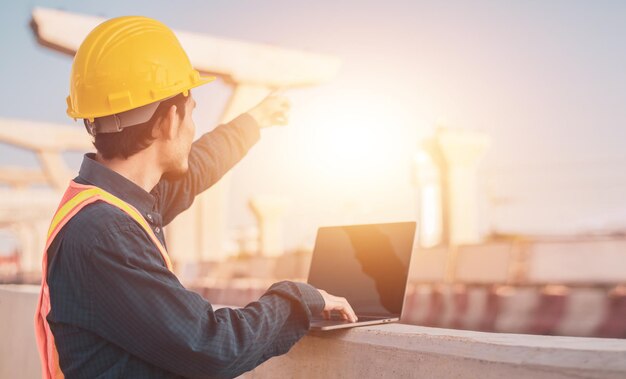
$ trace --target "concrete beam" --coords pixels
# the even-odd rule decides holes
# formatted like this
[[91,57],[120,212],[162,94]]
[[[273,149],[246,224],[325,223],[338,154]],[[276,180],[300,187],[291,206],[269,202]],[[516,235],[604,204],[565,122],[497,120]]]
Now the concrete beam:
[[5,225],[14,222],[22,222],[40,219],[50,221],[60,201],[60,195],[56,192],[44,189],[12,190],[2,188],[0,191],[0,224]]
[[21,189],[35,184],[43,185],[48,184],[48,178],[42,170],[19,167],[12,167],[6,166],[4,167],[0,167],[0,183],[6,183],[11,187]]
[[[273,46],[265,44],[253,43],[214,37],[203,34],[174,30],[195,68],[200,71],[221,76],[232,82],[272,87],[293,87],[315,85],[332,79],[338,72],[341,61],[335,57]],[[89,32],[106,18],[91,16],[64,11],[38,7],[33,10],[31,23],[36,37],[40,44],[58,51],[73,55]]]
[[45,122],[39,122],[27,120],[0,118],[0,142],[31,150],[35,152],[44,151],[62,152],[63,151],[87,151],[94,149],[89,136],[80,123],[73,126],[62,125]]

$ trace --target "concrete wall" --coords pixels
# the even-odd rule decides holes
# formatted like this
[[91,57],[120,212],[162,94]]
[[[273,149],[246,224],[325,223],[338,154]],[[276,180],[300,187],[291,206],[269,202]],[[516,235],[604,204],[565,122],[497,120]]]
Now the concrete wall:
[[541,241],[530,245],[528,260],[528,281],[533,282],[580,283],[626,283],[626,238],[598,238],[583,240],[565,240]]
[[306,336],[285,355],[271,359],[243,377],[256,379],[289,377],[308,378],[332,377],[351,378],[465,378],[622,378],[626,377],[626,344],[625,340],[484,333],[422,327],[399,324],[388,324],[379,326],[360,327],[341,331],[317,332]]
[[41,378],[41,367],[38,355],[34,331],[34,318],[39,291],[39,287],[32,285],[0,285],[0,379],[9,379],[18,378],[29,379]]
[[[561,239],[544,237],[491,241],[479,244],[459,245],[454,253],[446,247],[439,247],[415,250],[412,258],[410,280],[415,282],[432,283],[443,282],[447,279],[455,283],[531,284],[614,285],[626,282],[626,238],[617,236],[602,237],[597,235],[577,238]],[[451,278],[446,278],[446,270],[451,265]]]
[[[242,378],[280,378],[284,377],[315,378],[323,377],[362,378],[386,377],[487,378],[622,378],[626,377],[626,340],[486,333],[422,327],[400,324],[389,324],[335,331],[311,333],[294,346],[288,354],[271,359],[251,372],[243,375]],[[40,378],[40,370],[33,329],[33,319],[38,291],[37,286],[23,286],[5,285],[0,288],[0,378]]]

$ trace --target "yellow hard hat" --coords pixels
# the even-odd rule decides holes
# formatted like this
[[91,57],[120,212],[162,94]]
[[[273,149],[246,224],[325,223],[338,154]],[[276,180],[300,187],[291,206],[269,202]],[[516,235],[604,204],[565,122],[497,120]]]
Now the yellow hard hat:
[[192,67],[188,57],[173,32],[165,25],[158,21],[146,17],[132,16],[112,18],[100,24],[89,33],[77,51],[72,66],[70,82],[70,94],[67,98],[67,114],[74,119],[83,118],[93,122],[95,118],[113,115],[166,99],[181,93],[186,95],[191,88],[213,81],[216,77],[203,77]]

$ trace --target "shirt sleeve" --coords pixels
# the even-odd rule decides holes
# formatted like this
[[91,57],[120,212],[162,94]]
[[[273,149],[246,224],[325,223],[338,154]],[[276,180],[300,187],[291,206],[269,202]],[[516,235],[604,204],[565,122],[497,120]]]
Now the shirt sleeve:
[[163,224],[167,225],[179,214],[191,206],[196,195],[204,191],[214,184],[238,162],[245,156],[248,151],[260,138],[260,127],[254,118],[246,112],[231,121],[220,125],[210,132],[206,133],[193,143],[189,158],[189,170],[182,178],[174,179],[163,178],[155,187],[152,192],[158,199],[163,217]]
[[141,251],[129,251],[128,246],[148,245],[148,236],[137,226],[129,227],[125,230],[109,231],[99,236],[91,251],[89,269],[93,283],[93,310],[96,317],[95,332],[112,343],[154,365],[182,376],[193,378],[216,377],[234,377],[252,369],[270,357],[287,352],[308,330],[312,315],[321,314],[325,301],[317,290],[305,283],[284,281],[273,284],[260,299],[242,308],[221,308],[216,310],[198,294],[184,288],[173,273],[163,266],[162,258],[156,249],[145,249]]

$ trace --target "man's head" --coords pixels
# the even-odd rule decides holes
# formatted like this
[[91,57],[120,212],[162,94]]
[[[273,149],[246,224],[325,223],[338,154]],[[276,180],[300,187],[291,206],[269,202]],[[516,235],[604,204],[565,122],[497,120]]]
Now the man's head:
[[173,175],[184,173],[187,169],[187,160],[196,127],[191,116],[196,104],[190,92],[187,97],[182,93],[160,102],[148,121],[138,124],[124,127],[119,131],[102,131],[97,117],[92,124],[85,119],[87,130],[94,135],[94,145],[100,157],[105,160],[127,159],[147,149],[155,150],[155,155],[159,158],[158,162],[166,173]]
[[[85,119],[86,125],[95,138],[95,146],[103,159],[127,159],[147,149],[157,149],[161,154],[158,158],[163,167],[178,172],[187,168],[187,156],[194,132],[191,111],[195,105],[190,93],[191,89],[214,80],[214,77],[203,77],[195,70],[173,31],[163,24],[150,18],[135,16],[127,16],[107,20],[90,32],[77,51],[73,62],[70,80],[70,95],[67,99],[67,114],[74,119]],[[155,112],[154,104],[159,104]]]

